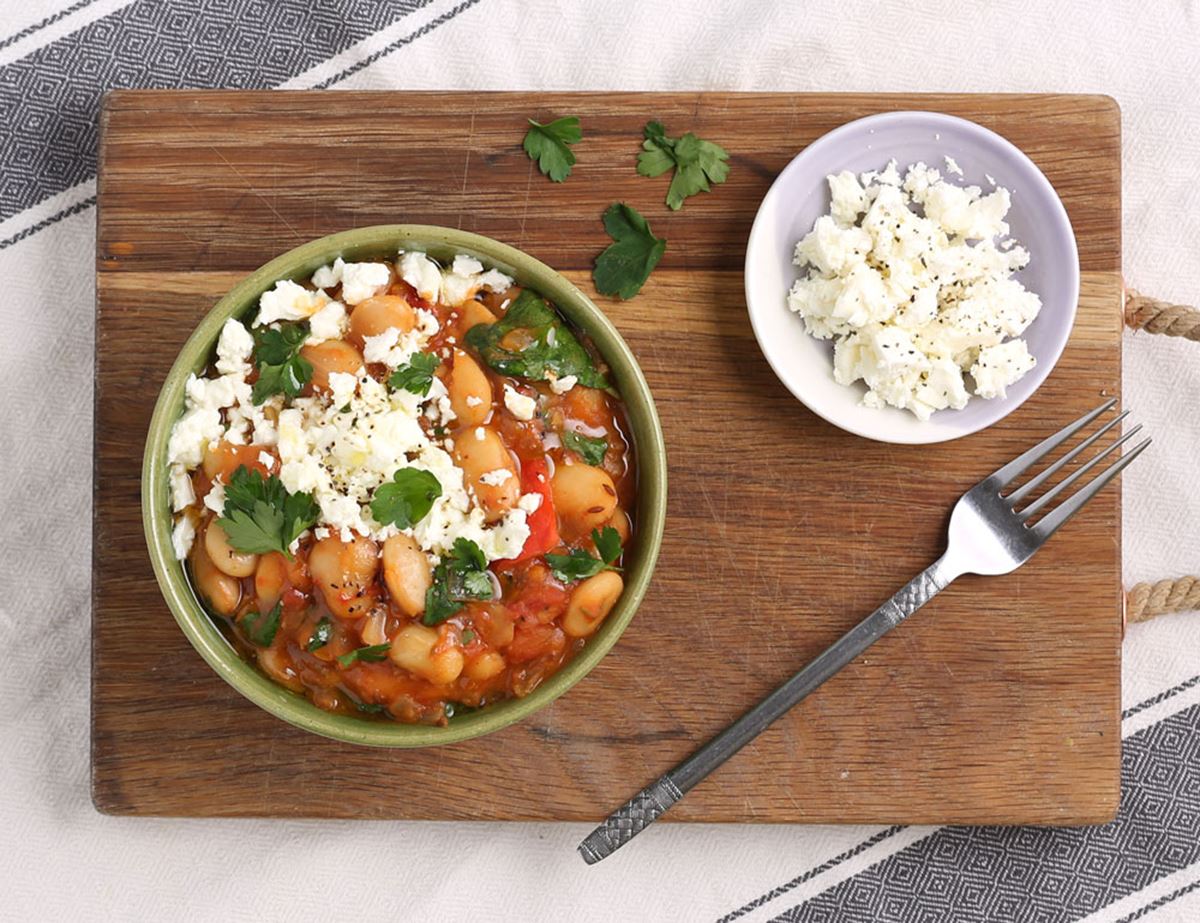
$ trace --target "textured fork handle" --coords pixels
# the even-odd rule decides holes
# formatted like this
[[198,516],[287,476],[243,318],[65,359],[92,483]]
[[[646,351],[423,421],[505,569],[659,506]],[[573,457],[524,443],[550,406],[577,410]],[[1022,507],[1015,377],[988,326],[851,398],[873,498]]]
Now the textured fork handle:
[[682,797],[683,793],[669,776],[662,776],[648,787],[642,790],[609,817],[580,843],[578,850],[587,864],[593,864],[608,856],[656,819]]
[[638,834],[681,798],[686,792],[720,766],[783,714],[848,664],[872,644],[931,599],[961,572],[944,556],[911,580],[888,600],[820,655],[714,738],[665,775],[640,792],[610,816],[579,845],[579,851],[588,865],[600,861]]

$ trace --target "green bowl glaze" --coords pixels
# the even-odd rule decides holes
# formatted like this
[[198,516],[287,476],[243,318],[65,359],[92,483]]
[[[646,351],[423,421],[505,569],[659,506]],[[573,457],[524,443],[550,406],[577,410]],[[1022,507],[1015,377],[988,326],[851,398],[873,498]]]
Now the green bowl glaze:
[[[154,571],[169,608],[189,641],[219,676],[247,698],[270,713],[304,730],[350,743],[384,747],[422,747],[462,741],[501,729],[544,707],[580,681],[614,645],[634,615],[650,581],[661,542],[666,511],[667,481],[665,446],[651,392],[631,351],[605,315],[567,279],[536,259],[489,238],[449,228],[414,225],[384,225],[346,231],[309,242],[269,262],[238,284],[204,317],[181,350],[160,392],[148,431],[143,462],[141,499],[145,534]],[[635,541],[627,556],[624,594],[601,628],[571,662],[523,699],[512,699],[452,719],[445,728],[382,722],[326,712],[270,680],[239,656],[199,601],[172,549],[167,457],[167,444],[173,423],[182,414],[186,378],[207,365],[225,319],[250,313],[262,293],[281,279],[301,280],[339,256],[349,261],[394,256],[399,249],[418,249],[443,262],[462,252],[504,272],[551,300],[567,319],[590,336],[608,364],[626,406],[639,468]]]

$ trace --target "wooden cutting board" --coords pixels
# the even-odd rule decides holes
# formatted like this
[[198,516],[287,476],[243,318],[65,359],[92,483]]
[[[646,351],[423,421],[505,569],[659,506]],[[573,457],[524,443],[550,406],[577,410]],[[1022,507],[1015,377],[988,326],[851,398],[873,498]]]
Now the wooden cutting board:
[[[111,94],[103,110],[97,254],[92,763],[94,804],[116,814],[596,820],[708,738],[845,631],[940,552],[951,502],[978,478],[1120,387],[1120,113],[1112,99],[1096,96],[911,96],[768,94],[549,94],[137,91]],[[627,304],[597,297],[639,358],[662,413],[670,466],[669,521],[654,583],[637,617],[606,660],[571,692],[535,716],[482,740],[422,751],[374,751],[309,736],[258,710],[222,683],[191,649],[159,595],[144,546],[138,497],[143,440],[158,387],[192,326],[242,275],[302,241],[353,227],[392,222],[443,224],[494,236],[556,266],[592,295],[591,260],[607,244],[600,213],[614,200],[638,206],[670,247],[640,296]],[[775,380],[752,337],[742,296],[742,252],[756,207],[776,174],[805,144],[846,121],[880,110],[930,108],[970,118],[1005,135],[1033,158],[1061,194],[1078,237],[1083,283],[1079,315],[1068,348],[1044,387],[1025,406],[986,432],[931,448],[876,444],[839,431],[808,412]],[[666,815],[674,821],[1096,824],[1114,816],[1119,797],[1120,493],[1109,489],[1025,568],[1006,578],[964,578],[755,742]],[[650,117],[721,143],[733,156],[728,182],[672,214],[663,203],[668,179],[639,178],[634,168],[642,126]],[[552,185],[520,149],[527,116],[542,120],[579,114],[586,135],[569,181]]]

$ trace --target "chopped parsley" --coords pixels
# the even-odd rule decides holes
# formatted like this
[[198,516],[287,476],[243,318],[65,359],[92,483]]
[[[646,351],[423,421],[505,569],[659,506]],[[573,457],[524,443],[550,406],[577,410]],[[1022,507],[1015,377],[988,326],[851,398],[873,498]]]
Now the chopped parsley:
[[483,552],[474,541],[460,537],[456,539],[449,553],[442,557],[433,574],[433,581],[426,594],[426,610],[422,620],[427,625],[438,625],[462,609],[464,602],[473,599],[490,599],[493,594],[492,579],[487,569],[487,561]]
[[423,396],[427,395],[431,386],[434,372],[440,363],[438,357],[429,353],[416,353],[408,363],[397,368],[388,379],[388,386],[395,390],[405,390],[417,395]]
[[577,160],[569,147],[583,138],[578,117],[564,117],[544,125],[532,119],[527,120],[530,126],[523,141],[523,148],[532,160],[536,161],[541,172],[555,182],[564,182]]
[[331,620],[328,616],[324,616],[319,620],[312,633],[305,649],[309,652],[314,652],[327,644],[332,636],[332,624]]
[[632,207],[621,203],[614,203],[605,212],[603,218],[604,227],[614,241],[596,258],[593,277],[597,290],[603,294],[616,295],[625,300],[634,297],[640,290],[666,250],[666,240],[654,236],[646,219]]
[[562,440],[565,447],[579,454],[588,465],[598,466],[602,463],[608,448],[608,441],[603,437],[591,437],[571,431],[563,431]]
[[379,662],[385,660],[391,646],[389,642],[380,644],[368,646],[355,649],[337,658],[338,663],[344,668],[358,661],[365,662]]
[[299,354],[309,334],[308,324],[304,323],[280,324],[278,330],[271,327],[260,327],[255,334],[255,354],[259,370],[258,378],[252,388],[251,398],[254,404],[260,405],[270,396],[281,393],[289,397],[296,397],[311,379],[313,372],[313,366]]
[[218,523],[225,532],[232,547],[241,552],[257,554],[278,551],[291,558],[289,547],[301,533],[316,523],[321,511],[310,493],[305,492],[289,493],[275,474],[264,479],[260,472],[241,465],[233,474],[225,490],[225,502],[223,514]]
[[722,184],[728,176],[728,153],[717,144],[703,140],[690,132],[677,139],[667,138],[663,124],[652,120],[644,128],[643,152],[638,157],[637,172],[643,176],[656,177],[673,168],[674,172],[666,197],[666,203],[673,211],[681,208],[685,199],[700,192],[710,191],[710,184]]
[[280,625],[282,610],[282,601],[278,601],[268,613],[262,613],[252,609],[242,617],[240,624],[245,635],[254,644],[263,647],[269,647],[272,643]]
[[409,528],[427,516],[433,504],[442,494],[442,487],[437,477],[427,470],[415,468],[403,468],[394,472],[392,480],[381,485],[375,492],[370,505],[372,516],[383,525],[392,524],[402,529]]
[[547,554],[545,558],[555,578],[565,583],[588,578],[605,570],[618,569],[612,565],[620,556],[622,551],[620,535],[614,527],[607,526],[602,530],[592,530],[592,539],[601,557],[597,558],[582,548],[573,549],[568,555]]
[[461,643],[465,646],[473,642],[476,637],[476,632],[469,629],[463,631],[461,635]]
[[[605,388],[609,383],[596,368],[586,349],[540,296],[525,288],[509,308],[504,318],[496,323],[475,325],[466,333],[466,342],[477,350],[490,367],[503,374],[535,380],[550,380],[551,375],[559,379],[574,375],[584,387]],[[500,344],[512,331],[524,331],[527,341],[521,348],[511,349]]]

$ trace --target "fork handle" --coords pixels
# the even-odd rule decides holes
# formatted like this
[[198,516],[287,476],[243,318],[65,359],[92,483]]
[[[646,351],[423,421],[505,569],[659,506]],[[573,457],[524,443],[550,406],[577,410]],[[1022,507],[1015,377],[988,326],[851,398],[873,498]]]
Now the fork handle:
[[594,864],[624,845],[678,801],[688,791],[724,763],[777,719],[856,658],[877,640],[930,600],[961,573],[944,556],[911,580],[888,600],[812,661],[723,731],[663,776],[641,791],[611,815],[579,844],[578,850],[588,864]]

